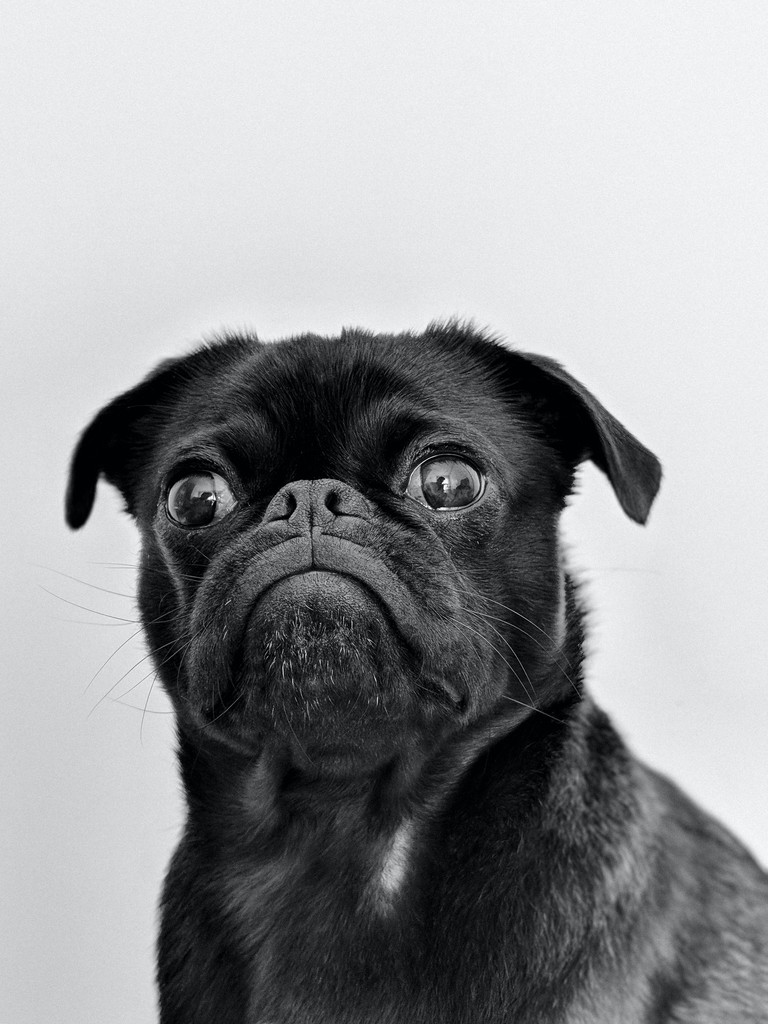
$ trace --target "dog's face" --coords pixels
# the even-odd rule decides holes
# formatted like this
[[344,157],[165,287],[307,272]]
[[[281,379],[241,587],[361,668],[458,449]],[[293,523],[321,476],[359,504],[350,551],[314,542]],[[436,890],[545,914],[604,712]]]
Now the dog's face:
[[404,749],[428,748],[451,731],[555,704],[568,694],[567,672],[550,672],[561,657],[567,603],[558,553],[557,522],[579,461],[590,457],[607,473],[628,515],[643,522],[658,485],[658,464],[582,387],[551,361],[508,352],[467,328],[435,326],[422,336],[372,336],[352,331],[335,340],[306,336],[266,346],[250,339],[230,339],[168,364],[102,411],[84,435],[74,459],[68,502],[69,523],[79,527],[89,514],[99,473],[120,488],[143,533],[139,604],[156,662],[184,733],[247,751],[260,749],[267,737],[276,737],[297,758],[338,773],[378,766]]

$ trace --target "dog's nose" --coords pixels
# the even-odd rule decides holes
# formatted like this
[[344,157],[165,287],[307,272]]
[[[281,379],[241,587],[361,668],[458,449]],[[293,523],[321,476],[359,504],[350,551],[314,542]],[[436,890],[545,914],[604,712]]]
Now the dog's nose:
[[352,487],[340,481],[331,479],[294,481],[284,486],[274,497],[264,513],[263,524],[286,520],[296,527],[306,529],[328,525],[337,518],[347,516],[367,518],[370,512],[368,501]]

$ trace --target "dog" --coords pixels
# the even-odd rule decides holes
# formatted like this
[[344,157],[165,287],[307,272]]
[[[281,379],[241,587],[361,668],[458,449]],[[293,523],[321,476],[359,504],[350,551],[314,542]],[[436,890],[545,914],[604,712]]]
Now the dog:
[[584,615],[576,586],[563,567],[557,526],[580,463],[590,459],[604,473],[626,515],[644,524],[662,478],[659,462],[584,387],[551,358],[514,351],[471,325],[447,321],[418,334],[378,335],[350,328],[336,338],[306,335],[266,344],[247,336],[226,336],[165,364],[98,413],[75,448],[65,510],[73,529],[87,521],[100,475],[119,489],[140,530],[139,607],[155,665],[175,710],[187,820],[162,893],[157,975],[162,1024],[745,1024],[768,1021],[768,878],[739,843],[668,781],[637,761],[583,687]]

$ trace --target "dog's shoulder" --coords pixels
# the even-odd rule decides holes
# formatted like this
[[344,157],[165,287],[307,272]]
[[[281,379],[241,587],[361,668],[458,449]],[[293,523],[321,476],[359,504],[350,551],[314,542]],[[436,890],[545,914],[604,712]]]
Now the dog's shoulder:
[[765,1021],[768,1010],[768,875],[739,841],[666,777],[636,761],[635,774],[646,811],[642,848],[650,866],[644,898],[651,912],[644,919],[647,925],[637,937],[635,965],[641,964],[647,981],[645,1021],[654,1022],[676,1021],[682,1024],[757,1024]]

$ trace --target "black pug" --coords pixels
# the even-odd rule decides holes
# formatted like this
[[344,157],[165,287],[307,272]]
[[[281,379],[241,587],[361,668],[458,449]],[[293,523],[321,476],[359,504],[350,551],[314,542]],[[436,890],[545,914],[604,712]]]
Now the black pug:
[[165,885],[157,964],[163,1024],[596,1024],[731,1024],[768,1021],[768,880],[745,850],[669,782],[637,762],[583,688],[583,622],[577,593],[561,562],[557,523],[581,461],[589,458],[606,474],[625,513],[644,523],[660,482],[659,462],[579,383],[548,358],[509,351],[470,327],[448,323],[419,335],[377,336],[351,329],[336,339],[307,335],[272,344],[234,336],[167,363],[96,415],[75,452],[67,501],[68,523],[79,528],[89,516],[99,474],[119,488],[142,533],[139,608],[158,671],[174,705],[188,818]]

